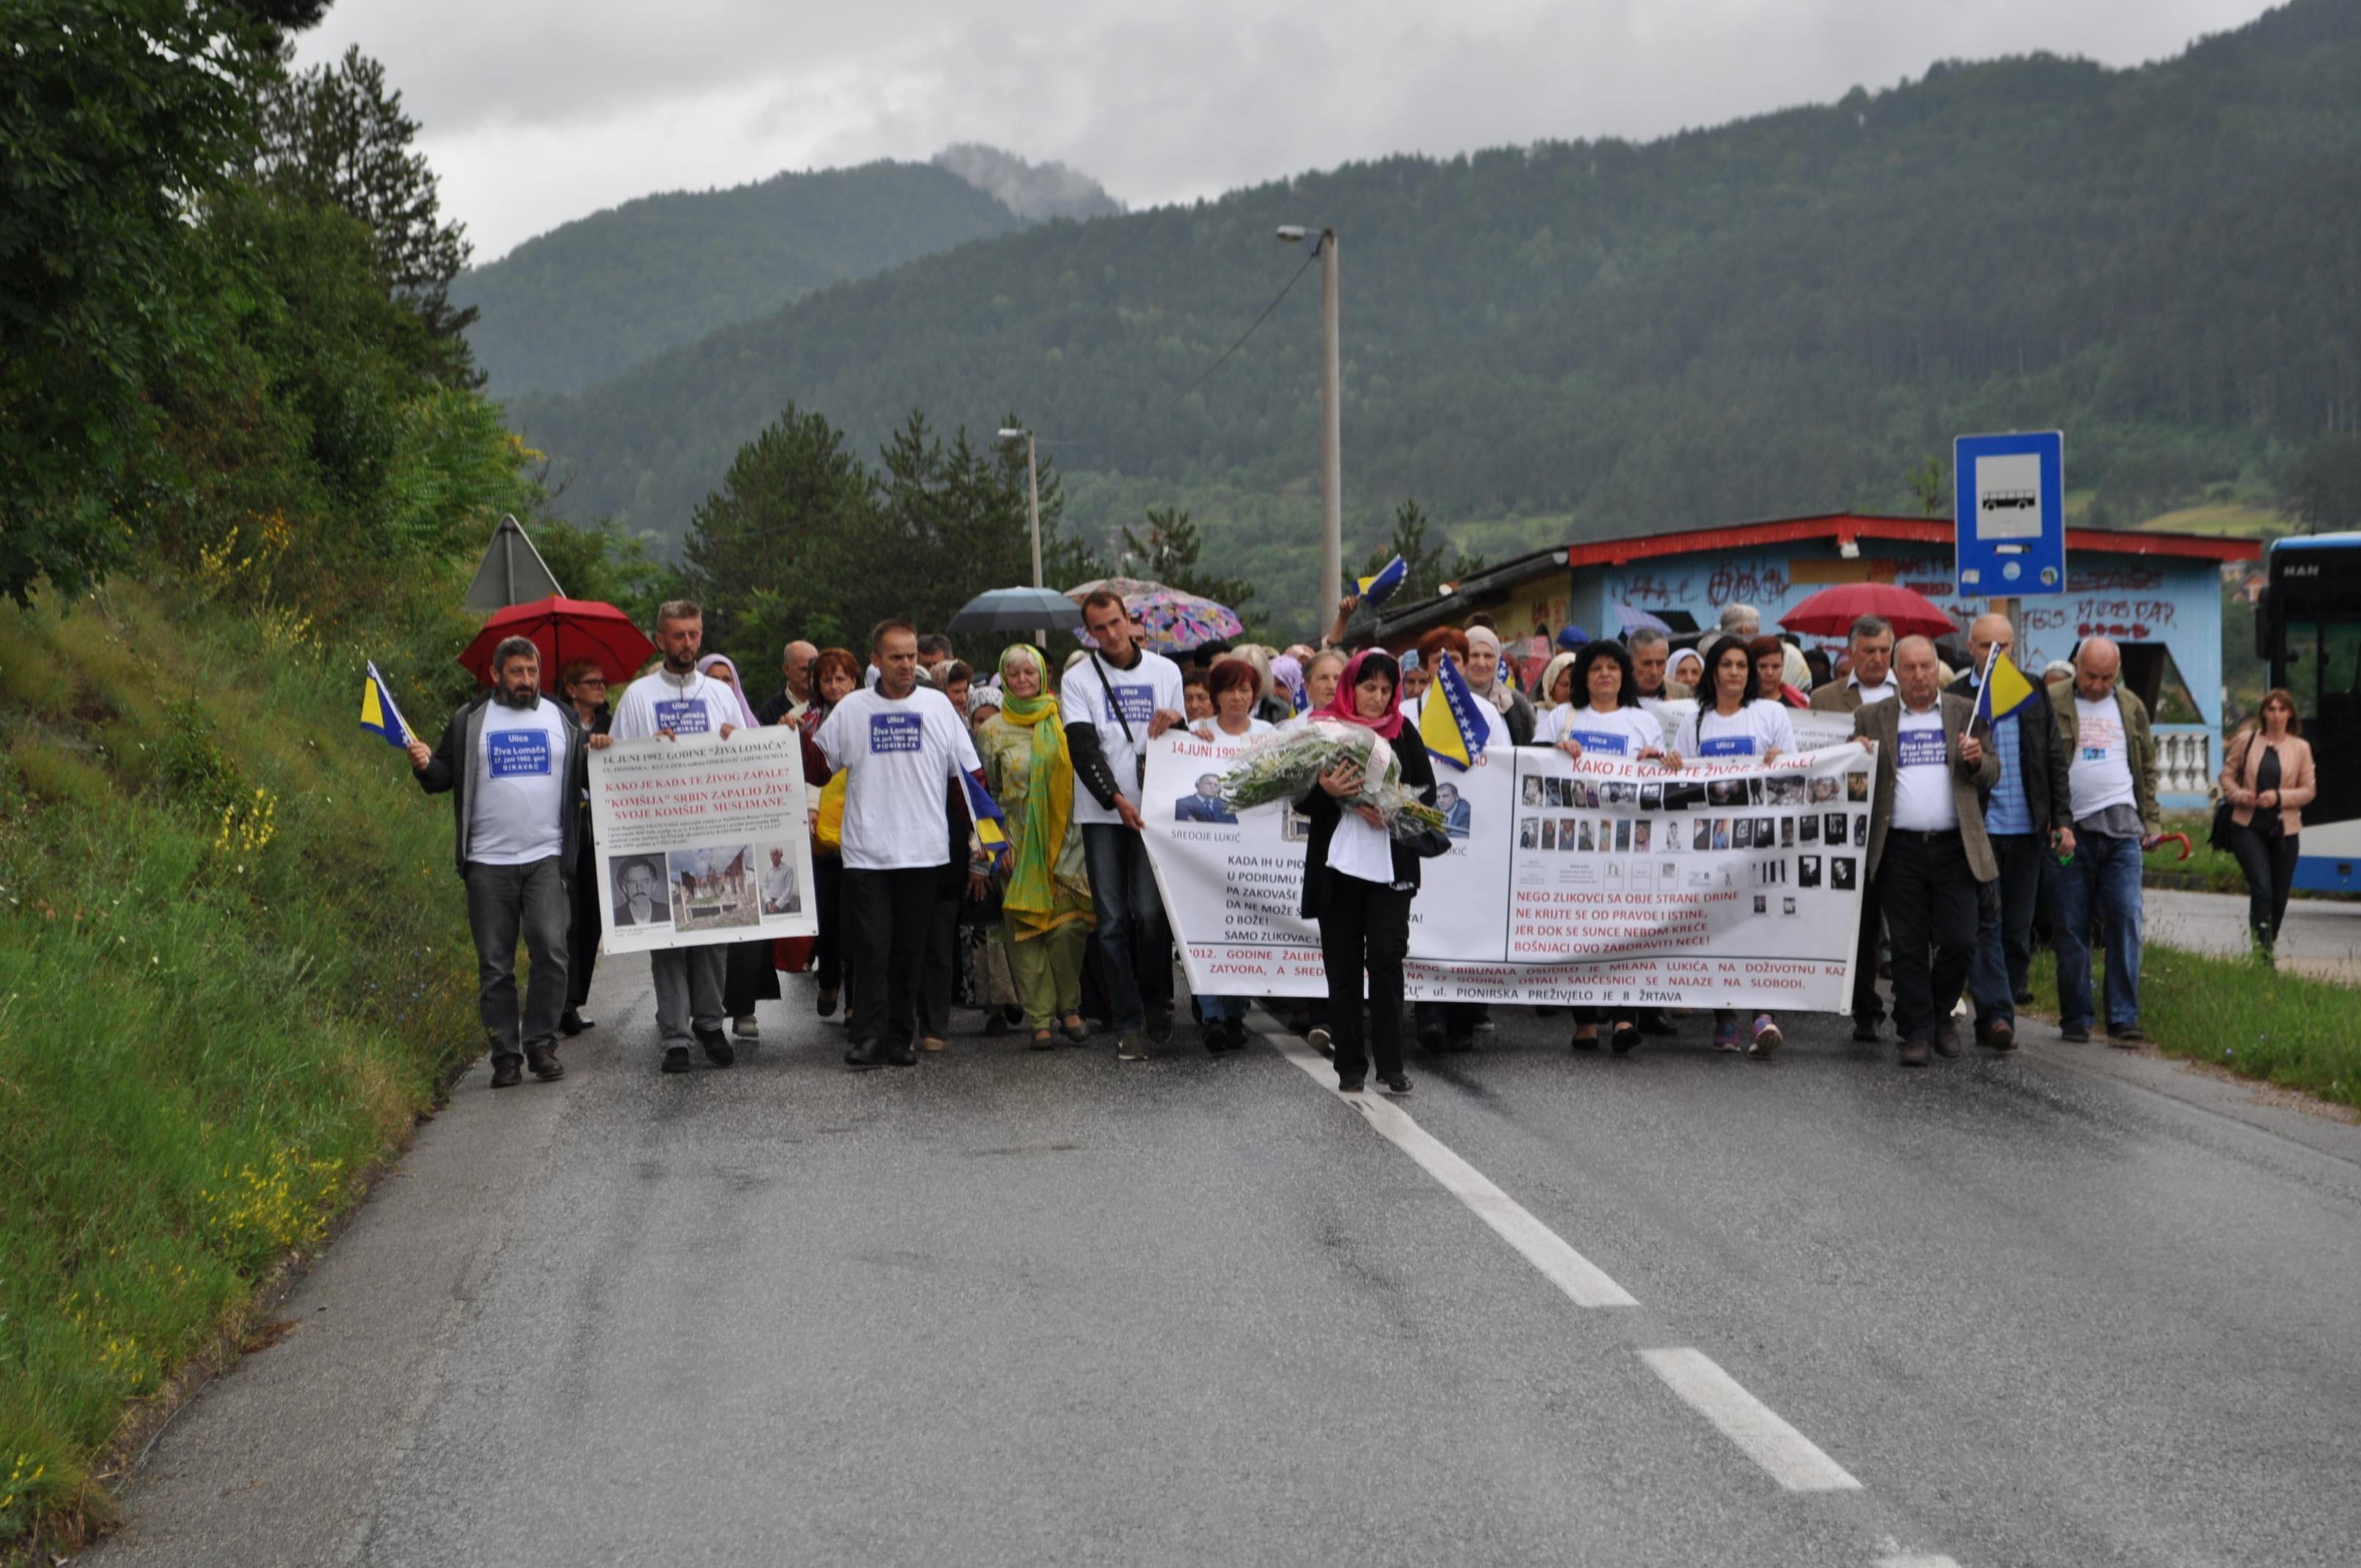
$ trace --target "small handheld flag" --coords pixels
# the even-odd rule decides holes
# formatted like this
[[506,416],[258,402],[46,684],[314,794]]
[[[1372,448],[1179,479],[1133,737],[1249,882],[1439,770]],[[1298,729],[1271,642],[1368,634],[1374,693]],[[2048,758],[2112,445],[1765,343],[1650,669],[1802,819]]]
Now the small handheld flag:
[[962,773],[973,825],[979,841],[996,860],[1008,850],[1005,814],[987,791],[979,773]]
[[1418,727],[1422,740],[1431,753],[1461,771],[1468,770],[1489,740],[1489,725],[1477,714],[1476,698],[1460,674],[1455,658],[1447,652],[1439,655],[1433,677],[1421,707]]
[[1403,557],[1398,554],[1375,575],[1356,578],[1359,596],[1365,607],[1374,608],[1382,604],[1402,586],[1407,576],[1407,565]]
[[1978,687],[1974,718],[1982,720],[1988,728],[1996,719],[2009,716],[2035,695],[2034,685],[1996,645],[1991,651]]
[[378,733],[391,746],[404,749],[416,738],[406,723],[382,677],[371,661],[368,665],[360,715],[360,726]]

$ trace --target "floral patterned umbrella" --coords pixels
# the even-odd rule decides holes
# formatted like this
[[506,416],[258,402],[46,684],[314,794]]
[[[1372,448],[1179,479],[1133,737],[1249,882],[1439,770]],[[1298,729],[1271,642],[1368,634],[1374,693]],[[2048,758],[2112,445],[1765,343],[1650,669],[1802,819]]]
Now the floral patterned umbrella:
[[[1065,591],[1068,597],[1078,603],[1103,588],[1120,595],[1135,618],[1146,627],[1148,645],[1163,650],[1184,651],[1238,636],[1244,629],[1241,620],[1229,608],[1200,596],[1189,594],[1152,581],[1123,577],[1112,577],[1079,585]],[[1073,633],[1084,646],[1095,648],[1096,642],[1082,629]]]

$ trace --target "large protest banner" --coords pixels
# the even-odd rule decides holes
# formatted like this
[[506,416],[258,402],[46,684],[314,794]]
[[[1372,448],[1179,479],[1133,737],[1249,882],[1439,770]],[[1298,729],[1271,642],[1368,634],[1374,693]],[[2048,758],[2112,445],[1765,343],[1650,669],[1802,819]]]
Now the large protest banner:
[[621,741],[590,753],[592,821],[606,921],[602,950],[613,953],[817,933],[806,796],[797,730],[784,727],[739,729],[727,739],[709,735]]
[[[1423,862],[1422,891],[1413,905],[1406,992],[1413,999],[1610,1005],[1747,1005],[1841,1012],[1848,1004],[1867,851],[1872,772],[1867,749],[1850,741],[1761,765],[1741,761],[1694,762],[1673,773],[1653,763],[1587,756],[1579,765],[1552,747],[1493,748],[1464,773],[1438,766],[1442,806],[1453,825],[1450,853]],[[1232,814],[1219,805],[1219,775],[1246,741],[1206,740],[1176,729],[1151,745],[1146,790],[1148,850],[1193,988],[1213,994],[1318,995],[1326,988],[1316,928],[1299,916],[1305,851],[1304,819],[1281,805]]]

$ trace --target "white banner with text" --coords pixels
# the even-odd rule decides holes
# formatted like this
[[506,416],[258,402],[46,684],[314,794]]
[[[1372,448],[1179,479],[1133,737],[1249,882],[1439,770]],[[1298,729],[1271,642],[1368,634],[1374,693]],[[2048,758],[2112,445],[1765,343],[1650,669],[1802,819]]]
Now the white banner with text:
[[[1452,826],[1450,853],[1422,861],[1422,888],[1413,904],[1405,990],[1411,999],[1549,1004],[1727,1006],[1842,1011],[1849,1003],[1870,823],[1871,757],[1866,748],[1850,741],[1760,763],[1695,761],[1675,773],[1652,763],[1587,756],[1578,764],[1553,747],[1494,748],[1464,773],[1437,763],[1439,804]],[[1145,791],[1148,847],[1192,990],[1213,995],[1324,995],[1325,976],[1316,927],[1300,916],[1307,820],[1282,804],[1231,813],[1219,801],[1219,777],[1245,740],[1204,740],[1175,729],[1151,744]]]
[[816,934],[808,822],[798,730],[788,727],[739,729],[726,740],[712,734],[621,741],[590,753],[592,823],[606,924],[601,948],[613,953]]

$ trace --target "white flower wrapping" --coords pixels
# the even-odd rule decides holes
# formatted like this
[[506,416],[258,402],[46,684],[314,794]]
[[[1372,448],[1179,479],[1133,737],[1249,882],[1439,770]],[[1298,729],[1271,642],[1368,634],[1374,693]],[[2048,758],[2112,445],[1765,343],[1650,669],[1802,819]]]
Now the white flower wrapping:
[[1339,801],[1343,806],[1367,805],[1378,808],[1391,837],[1407,839],[1445,827],[1442,813],[1419,800],[1400,781],[1399,758],[1373,729],[1336,722],[1318,720],[1279,729],[1248,744],[1222,776],[1222,799],[1235,811],[1278,802],[1292,803],[1317,787],[1320,777],[1343,762],[1360,769],[1364,782],[1358,795]]

